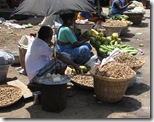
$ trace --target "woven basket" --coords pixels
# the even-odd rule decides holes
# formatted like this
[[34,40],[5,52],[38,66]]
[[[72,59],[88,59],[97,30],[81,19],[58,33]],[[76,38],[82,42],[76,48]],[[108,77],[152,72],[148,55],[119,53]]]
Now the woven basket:
[[144,15],[145,14],[137,13],[123,13],[129,17],[128,20],[133,22],[133,25],[140,25],[142,21],[142,19]]
[[118,33],[119,37],[121,35],[121,31],[125,28],[126,28],[126,26],[124,27],[110,27],[102,26],[107,30],[105,32],[106,36],[110,36],[114,33]]
[[94,23],[89,23],[81,24],[75,23],[75,27],[79,29],[88,29],[86,30],[92,29],[92,28],[94,25]]
[[129,80],[133,78],[136,74],[134,74],[131,78],[127,79],[113,79],[109,78],[96,75],[94,75],[94,91],[96,95],[97,98],[102,101],[105,102],[113,103],[114,102],[120,101],[125,93],[128,87],[128,84]]
[[134,84],[136,80],[136,75],[131,79],[129,80],[128,84],[128,88],[134,85]]
[[137,58],[141,61],[140,65],[137,66],[132,68],[135,72],[136,71],[142,67],[145,63],[145,60],[141,58]]
[[[145,63],[145,60],[141,58],[138,59],[141,61],[141,62],[139,66],[132,68],[136,73],[137,71],[137,70],[141,68]],[[134,82],[135,84],[136,79],[136,75],[131,79],[129,80],[128,84],[128,88],[132,86],[133,86]]]

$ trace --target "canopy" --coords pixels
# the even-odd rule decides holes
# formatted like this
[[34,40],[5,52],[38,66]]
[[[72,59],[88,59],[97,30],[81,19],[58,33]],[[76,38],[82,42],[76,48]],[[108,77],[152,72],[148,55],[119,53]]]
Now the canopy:
[[91,2],[93,0],[25,0],[13,11],[12,15],[31,15],[44,16],[48,16],[54,14],[61,14],[73,12],[78,12],[82,11],[89,12],[95,12],[94,6],[93,6]]

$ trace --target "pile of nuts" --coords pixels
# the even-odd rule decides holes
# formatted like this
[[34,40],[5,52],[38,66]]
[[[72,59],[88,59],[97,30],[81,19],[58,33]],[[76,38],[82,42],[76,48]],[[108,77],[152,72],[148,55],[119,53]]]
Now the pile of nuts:
[[115,56],[114,55],[114,60],[119,63],[123,63],[127,65],[128,66],[133,69],[137,67],[141,67],[144,63],[143,61],[136,57],[126,52],[122,52],[124,53],[120,53]]
[[90,73],[89,75],[89,71],[87,74],[80,74],[74,75],[71,79],[72,81],[83,86],[90,87],[92,87],[93,89],[94,85],[93,77]]
[[16,87],[8,85],[0,85],[0,107],[4,107],[12,104],[19,100],[22,96],[22,93],[20,89]]
[[96,71],[96,75],[97,75],[109,78],[116,79],[127,79],[131,78],[136,75],[136,72],[134,71],[129,67],[124,64],[115,62],[115,61],[111,62],[110,62],[104,65],[103,67],[99,68],[97,72]]
[[119,20],[110,20],[112,21],[105,22],[104,25],[106,27],[126,27],[128,25],[126,23]]

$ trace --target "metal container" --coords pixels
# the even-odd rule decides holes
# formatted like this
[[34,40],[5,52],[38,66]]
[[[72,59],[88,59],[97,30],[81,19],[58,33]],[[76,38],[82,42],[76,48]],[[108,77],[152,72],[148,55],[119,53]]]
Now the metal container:
[[0,83],[2,83],[6,81],[6,79],[8,71],[9,65],[1,65],[0,68]]
[[15,58],[15,62],[12,64],[20,64],[19,56],[19,52],[17,51],[16,51],[12,52],[12,53]]

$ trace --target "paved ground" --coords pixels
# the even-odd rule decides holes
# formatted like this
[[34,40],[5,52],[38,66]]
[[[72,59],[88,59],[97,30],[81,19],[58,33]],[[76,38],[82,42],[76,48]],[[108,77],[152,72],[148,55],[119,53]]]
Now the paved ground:
[[[144,55],[138,55],[145,58],[145,62],[144,66],[140,69],[138,70],[137,75],[137,80],[133,86],[127,89],[125,96],[123,97],[121,101],[112,104],[108,103],[101,102],[95,99],[93,91],[86,90],[74,87],[71,87],[68,91],[69,95],[67,105],[63,112],[57,113],[55,113],[42,111],[42,107],[40,103],[40,105],[33,105],[33,103],[31,100],[23,102],[24,101],[20,101],[14,105],[3,109],[0,109],[0,117],[7,118],[35,118],[40,119],[38,118],[49,119],[74,119],[93,120],[95,119],[100,120],[108,118],[112,119],[113,118],[120,118],[124,119],[135,118],[145,118],[145,121],[150,120],[151,116],[152,113],[150,104],[151,96],[151,83],[152,81],[150,77],[150,64],[151,54],[150,50],[151,46],[150,36],[151,32],[150,23],[150,11],[148,8],[146,11],[145,18],[140,26],[136,27],[135,26],[129,27],[129,32],[127,32],[127,34],[121,36],[123,43],[129,44],[133,46],[137,49],[138,48],[140,48],[144,53]],[[22,81],[27,85],[28,81],[27,77],[18,74],[16,78],[23,79]],[[106,13],[108,9],[103,7],[103,11]],[[15,72],[15,66],[10,69]],[[143,47],[139,47],[139,44],[144,44],[144,46]],[[13,76],[10,74],[8,74],[8,78],[9,77]],[[16,74],[18,73],[13,73]]]

